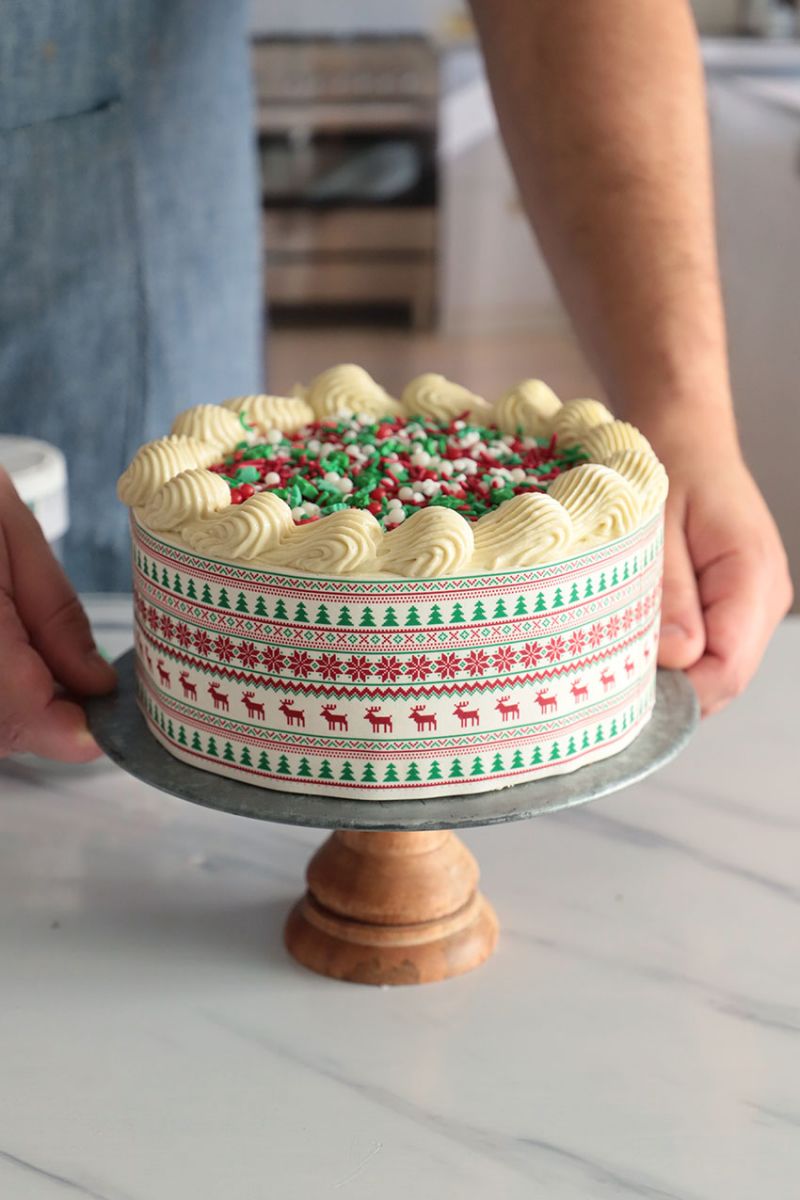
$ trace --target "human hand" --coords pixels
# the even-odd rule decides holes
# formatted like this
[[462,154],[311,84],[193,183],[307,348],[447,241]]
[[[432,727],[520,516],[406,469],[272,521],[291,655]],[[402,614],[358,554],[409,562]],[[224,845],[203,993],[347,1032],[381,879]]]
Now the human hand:
[[7,473],[0,469],[0,710],[0,758],[19,750],[69,762],[89,761],[101,753],[88,730],[81,707],[61,690],[80,696],[106,693],[114,687],[116,674],[95,648],[87,618],[64,572],[52,554],[35,518],[18,496]]
[[732,422],[697,419],[689,424],[683,414],[679,420],[662,419],[658,425],[644,429],[669,473],[671,487],[667,504],[664,578],[659,665],[686,670],[698,694],[703,715],[711,715],[743,691],[756,670],[774,630],[791,605],[792,589],[785,553],[775,523],[756,484],[743,461]]

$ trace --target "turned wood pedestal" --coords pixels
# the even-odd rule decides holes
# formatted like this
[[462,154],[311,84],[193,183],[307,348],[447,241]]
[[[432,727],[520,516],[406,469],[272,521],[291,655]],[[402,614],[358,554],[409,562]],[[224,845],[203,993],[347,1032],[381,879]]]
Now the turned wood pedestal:
[[491,954],[497,941],[498,923],[492,908],[477,889],[479,872],[476,860],[463,843],[450,831],[402,832],[336,831],[310,860],[306,875],[308,890],[289,915],[285,933],[286,946],[295,959],[317,973],[352,982],[379,985],[414,984],[442,980],[477,967]]

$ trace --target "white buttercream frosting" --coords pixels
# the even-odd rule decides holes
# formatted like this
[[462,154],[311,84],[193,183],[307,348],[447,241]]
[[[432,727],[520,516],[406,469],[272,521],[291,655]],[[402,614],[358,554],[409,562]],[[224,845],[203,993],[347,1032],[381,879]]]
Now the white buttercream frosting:
[[343,413],[361,413],[375,417],[402,415],[402,408],[369,374],[365,369],[354,364],[341,364],[325,370],[313,380],[309,387],[305,398],[317,418],[321,419]]
[[232,505],[212,520],[200,520],[185,527],[182,531],[184,539],[196,550],[226,558],[249,561],[268,552],[294,533],[294,525],[289,507],[283,500],[269,492],[260,492],[238,505]]
[[602,463],[612,454],[617,451],[630,449],[650,451],[651,447],[646,438],[632,425],[623,421],[613,420],[595,426],[583,433],[579,439],[581,450],[593,461]]
[[624,449],[611,454],[605,461],[605,465],[627,480],[635,489],[639,497],[642,519],[646,519],[661,507],[667,497],[669,485],[666,470],[651,450]]
[[568,511],[561,503],[544,493],[529,493],[520,495],[506,501],[496,510],[481,517],[474,526],[475,549],[474,566],[487,570],[501,570],[528,567],[555,561],[564,555],[575,536],[574,526]]
[[492,412],[491,407],[484,398],[473,393],[461,385],[449,380],[441,374],[425,373],[411,380],[404,389],[401,398],[402,404],[408,413],[435,420],[449,420],[467,412],[480,421],[490,421]]
[[614,470],[600,464],[588,463],[559,475],[549,488],[549,496],[563,505],[571,516],[577,538],[583,540],[603,541],[619,537],[632,531],[641,521],[641,511],[638,494],[632,485]]
[[131,507],[137,507],[147,504],[165,483],[180,472],[192,467],[204,467],[213,463],[218,456],[218,447],[210,445],[196,438],[185,436],[169,436],[142,446],[118,481],[116,493],[122,502]]
[[598,400],[581,398],[566,401],[554,416],[551,431],[556,437],[559,444],[565,447],[582,443],[582,435],[592,428],[603,423],[613,421],[613,414]]
[[542,438],[549,437],[554,419],[562,406],[558,397],[543,381],[535,379],[527,379],[520,382],[503,394],[494,406],[494,419],[501,430],[506,433],[515,434],[520,430],[524,436]]
[[387,572],[413,578],[421,578],[456,575],[470,564],[474,548],[473,526],[453,510],[442,507],[429,507],[419,511],[398,527],[383,537],[379,557],[380,567]]
[[270,549],[264,557],[265,565],[283,567],[299,573],[346,575],[365,570],[366,565],[374,562],[377,550],[384,535],[375,517],[366,510],[348,509],[335,512],[318,521],[295,527],[289,537],[281,544]]
[[243,413],[248,422],[263,429],[276,429],[291,434],[314,420],[314,413],[310,406],[302,399],[297,397],[287,397],[264,394],[256,394],[232,398],[224,402],[222,407],[238,414]]
[[221,405],[211,404],[201,404],[185,410],[175,418],[171,430],[173,434],[192,436],[217,446],[225,452],[246,438],[246,432],[236,414]]
[[230,505],[230,488],[221,476],[204,468],[191,468],[180,473],[162,485],[144,508],[142,514],[144,522],[151,528],[158,531],[177,531],[197,520],[204,520]]

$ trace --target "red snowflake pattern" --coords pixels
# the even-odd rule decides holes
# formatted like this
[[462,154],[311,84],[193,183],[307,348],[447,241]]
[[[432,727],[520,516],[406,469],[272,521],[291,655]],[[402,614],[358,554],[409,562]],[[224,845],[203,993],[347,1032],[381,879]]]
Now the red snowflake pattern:
[[550,639],[545,648],[545,653],[549,662],[553,663],[563,657],[566,649],[566,644],[563,637],[558,636]]
[[215,651],[219,659],[224,662],[228,662],[233,658],[235,651],[233,642],[227,637],[223,636],[219,636],[216,640],[215,647]]
[[428,678],[430,671],[429,665],[427,659],[421,655],[411,655],[407,663],[406,668],[407,674],[415,681],[419,681]]
[[643,605],[640,599],[635,606],[634,615],[637,622],[641,620],[643,612]]
[[258,664],[260,653],[254,642],[241,642],[235,654],[246,668],[252,668]]
[[324,680],[332,680],[338,678],[340,671],[339,659],[334,654],[323,653],[316,659],[316,670]]
[[147,612],[147,621],[153,630],[158,631],[160,624],[160,615],[155,607],[150,606]]
[[372,672],[372,666],[368,659],[364,656],[354,655],[350,659],[345,668],[346,672],[354,682],[365,682],[368,677]]
[[191,644],[192,636],[189,626],[182,622],[178,622],[176,626],[176,639],[182,648],[186,648]]
[[587,635],[587,639],[590,647],[595,649],[602,643],[604,630],[602,624],[596,622],[589,628]]
[[384,656],[376,663],[375,670],[382,682],[396,682],[399,675],[403,673],[403,665],[397,657],[393,655],[391,656]]
[[208,634],[203,630],[197,630],[194,634],[194,644],[197,651],[202,655],[208,655],[212,648],[212,640]]
[[452,678],[459,674],[460,666],[460,659],[454,652],[441,654],[434,664],[435,669],[442,678]]
[[283,655],[279,650],[269,647],[261,652],[261,660],[270,674],[279,674],[286,663]]
[[567,642],[567,647],[570,655],[574,657],[578,656],[582,653],[586,640],[586,636],[582,630],[575,630],[570,636]]
[[493,665],[497,671],[506,672],[513,670],[513,665],[517,657],[517,653],[509,647],[499,647],[493,656]]
[[167,640],[171,640],[173,636],[175,628],[174,623],[168,615],[164,614],[161,618],[161,630],[163,635]]
[[616,615],[609,618],[606,627],[606,633],[609,640],[613,640],[619,635],[621,624],[620,618]]
[[633,622],[633,614],[631,609],[626,609],[622,617],[622,626],[624,631],[629,631]]
[[307,678],[314,669],[314,664],[309,654],[304,651],[294,651],[288,657],[287,664],[292,674],[302,679]]
[[541,659],[542,652],[540,647],[535,643],[528,643],[523,646],[519,652],[520,662],[525,669],[532,669],[538,666]]
[[465,662],[465,672],[471,676],[482,675],[488,670],[491,664],[490,658],[484,650],[473,650],[467,656]]

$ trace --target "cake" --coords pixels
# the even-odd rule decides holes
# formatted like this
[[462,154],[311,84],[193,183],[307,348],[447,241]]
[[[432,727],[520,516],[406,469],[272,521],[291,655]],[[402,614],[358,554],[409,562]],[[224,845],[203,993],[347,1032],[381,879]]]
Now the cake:
[[119,481],[119,497],[131,510],[138,696],[150,732],[171,754],[195,767],[263,787],[370,801],[485,792],[579,768],[623,750],[648,722],[654,706],[666,474],[643,435],[592,398],[561,402],[541,380],[524,380],[492,403],[437,374],[421,375],[393,398],[359,366],[333,367],[290,396],[251,395],[188,409],[176,419],[169,436],[141,448]]

